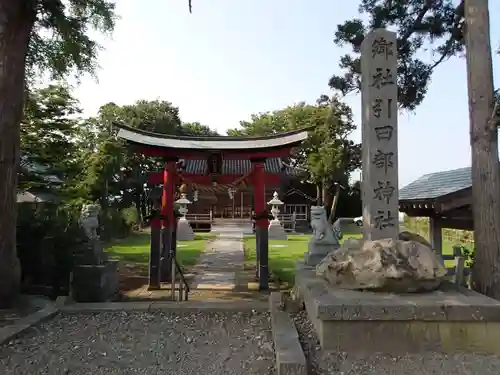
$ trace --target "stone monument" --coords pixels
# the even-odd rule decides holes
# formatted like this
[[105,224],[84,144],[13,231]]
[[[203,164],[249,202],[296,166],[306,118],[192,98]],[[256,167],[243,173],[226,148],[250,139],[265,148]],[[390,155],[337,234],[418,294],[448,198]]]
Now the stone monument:
[[323,259],[321,264],[317,266],[317,275],[324,278],[337,287],[348,289],[374,289],[392,292],[407,292],[428,291],[438,288],[446,275],[446,271],[442,259],[426,244],[408,235],[399,236],[399,227],[397,116],[397,41],[395,33],[382,29],[377,29],[366,36],[362,44],[362,57],[361,61],[362,75],[362,164],[363,241],[352,240],[344,243],[341,249]]
[[398,109],[397,102],[398,98],[397,77],[397,39],[395,33],[382,29],[377,29],[366,36],[362,44],[362,57],[361,61],[362,79],[362,194],[364,239],[368,241],[389,238],[397,239],[399,231],[398,158]]
[[177,232],[176,237],[177,241],[187,241],[194,240],[195,236],[194,232],[190,225],[189,221],[185,218],[188,211],[187,206],[192,203],[187,198],[185,193],[181,193],[181,198],[174,202],[179,206],[179,213],[182,215],[178,221],[177,226]]
[[273,217],[268,227],[268,240],[287,240],[287,236],[283,227],[278,219],[278,215],[280,211],[279,207],[285,204],[279,199],[277,191],[273,192],[273,197],[268,203],[268,205],[272,206],[271,213]]
[[305,264],[309,266],[315,266],[329,253],[339,248],[340,246],[339,241],[332,226],[328,221],[325,208],[322,206],[311,206],[311,226],[313,230],[313,233],[308,245],[308,252],[305,253]]
[[112,299],[118,295],[119,291],[118,261],[109,260],[103,250],[103,246],[98,234],[99,222],[98,217],[100,209],[99,205],[89,204],[82,207],[80,220],[80,224],[85,234],[86,239],[79,249],[74,254],[74,264],[71,285],[71,290],[72,298],[78,302],[102,302]]
[[[446,270],[440,256],[434,252],[426,240],[409,232],[399,233],[398,201],[397,124],[397,39],[395,33],[382,29],[376,29],[365,36],[361,47],[362,97],[362,190],[364,239],[346,239],[340,248],[331,252],[319,263],[314,271],[298,265],[295,279],[294,294],[303,301],[323,349],[347,352],[382,352],[403,354],[428,351],[450,352],[477,351],[500,353],[497,337],[500,333],[500,302],[445,281]],[[315,207],[311,217],[320,215]],[[313,224],[316,238],[318,230]]]

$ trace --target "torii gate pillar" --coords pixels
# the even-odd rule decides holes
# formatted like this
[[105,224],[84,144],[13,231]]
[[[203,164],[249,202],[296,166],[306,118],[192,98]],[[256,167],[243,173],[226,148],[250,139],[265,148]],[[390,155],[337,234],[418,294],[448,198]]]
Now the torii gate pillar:
[[173,259],[172,254],[174,250],[172,244],[172,235],[175,229],[176,223],[174,215],[174,204],[175,182],[175,167],[177,160],[176,158],[165,159],[164,168],[164,177],[162,195],[162,201],[161,214],[163,219],[162,222],[162,237],[161,264],[160,268],[161,280],[163,282],[172,281],[172,264]]
[[251,160],[253,168],[253,175],[252,182],[254,193],[254,201],[256,220],[256,255],[258,260],[259,290],[268,290],[269,271],[268,266],[268,252],[269,248],[268,237],[268,217],[266,209],[265,190],[265,173],[264,169],[265,165],[265,159],[256,159]]

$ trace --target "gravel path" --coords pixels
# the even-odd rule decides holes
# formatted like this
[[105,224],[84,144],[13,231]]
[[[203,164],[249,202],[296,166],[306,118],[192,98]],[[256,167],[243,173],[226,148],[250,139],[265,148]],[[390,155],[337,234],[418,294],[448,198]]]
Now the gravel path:
[[188,313],[179,315],[143,312],[131,313],[108,313],[69,315],[59,315],[4,346],[0,346],[0,374],[121,374],[203,374],[212,375],[232,374],[275,374],[274,357],[269,315],[254,313]]
[[500,357],[489,355],[465,353],[450,354],[436,353],[413,354],[404,356],[378,355],[356,355],[349,353],[325,352],[321,351],[318,340],[304,310],[299,313],[294,315],[294,319],[306,357],[309,361],[311,375],[325,375],[329,374],[350,375],[402,375],[407,374],[432,375],[479,375],[500,374]]

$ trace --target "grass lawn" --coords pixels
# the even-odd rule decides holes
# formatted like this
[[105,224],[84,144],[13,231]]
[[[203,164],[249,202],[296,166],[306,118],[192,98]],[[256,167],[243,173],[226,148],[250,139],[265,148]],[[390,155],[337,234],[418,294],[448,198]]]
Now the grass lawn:
[[[280,281],[284,281],[290,285],[294,282],[296,262],[302,259],[307,248],[311,235],[290,235],[286,241],[269,241],[269,268],[272,274],[277,277]],[[256,257],[256,249],[255,236],[247,236],[244,238],[245,258],[245,264],[247,268],[255,267]],[[443,240],[443,254],[453,254],[453,246],[458,245],[447,241]],[[360,238],[363,236],[358,233],[344,233],[343,238]],[[454,266],[454,261],[446,261],[446,266],[450,267]]]
[[[144,267],[147,275],[147,269],[149,261],[150,243],[150,232],[137,232],[124,239],[115,241],[108,245],[105,250],[111,257],[120,261],[125,264]],[[215,236],[210,233],[197,233],[194,241],[179,241],[177,251],[177,260],[184,270],[187,267],[195,265],[200,254],[204,249],[208,240]]]
[[[278,241],[269,241],[269,268],[273,275],[281,281],[293,284],[295,273],[295,269],[297,260],[302,259],[307,249],[307,245],[311,235],[288,235],[288,240]],[[256,245],[255,236],[249,236],[244,238],[245,259],[245,264],[248,268],[255,266],[256,258]],[[272,247],[277,245],[286,246],[287,247]]]

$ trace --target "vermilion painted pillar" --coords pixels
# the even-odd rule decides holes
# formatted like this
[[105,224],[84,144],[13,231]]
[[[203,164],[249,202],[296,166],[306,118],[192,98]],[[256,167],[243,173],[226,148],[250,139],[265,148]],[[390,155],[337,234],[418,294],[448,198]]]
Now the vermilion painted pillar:
[[172,263],[172,234],[176,224],[176,221],[174,217],[174,203],[175,181],[175,171],[176,159],[165,160],[164,167],[163,185],[161,210],[162,220],[162,251],[160,273],[162,282],[170,281],[171,277]]
[[258,160],[252,160],[253,170],[254,209],[257,217],[256,224],[256,248],[258,261],[259,279],[259,290],[268,290],[268,220],[266,208],[265,193],[265,172],[264,167],[265,163],[265,159],[260,159]]

